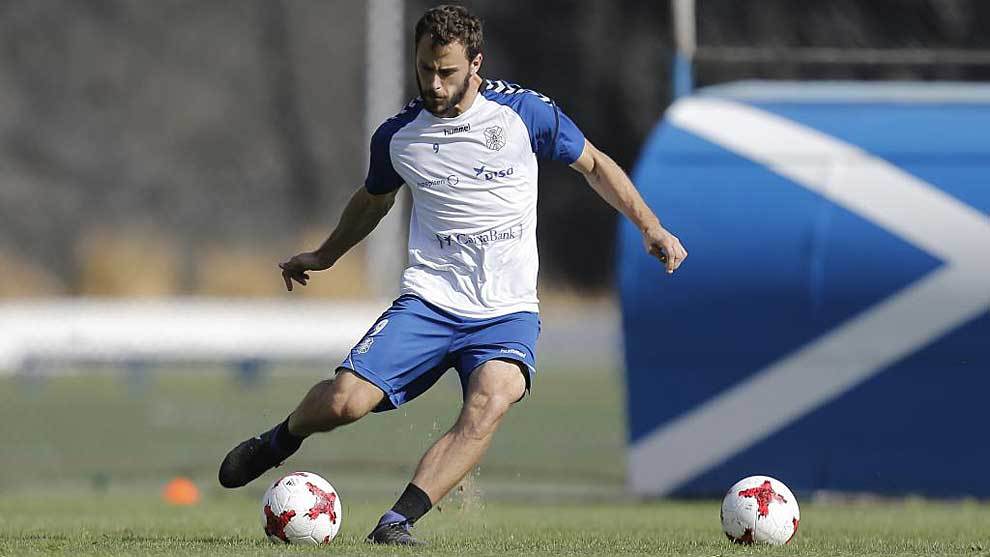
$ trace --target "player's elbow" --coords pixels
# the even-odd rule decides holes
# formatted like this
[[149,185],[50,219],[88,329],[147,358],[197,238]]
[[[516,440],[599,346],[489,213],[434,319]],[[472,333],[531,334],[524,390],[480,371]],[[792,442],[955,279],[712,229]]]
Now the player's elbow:
[[596,149],[595,149],[592,156],[593,163],[592,168],[593,175],[600,180],[604,179],[605,176],[613,173],[617,170],[619,170],[617,163],[606,154]]
[[585,151],[582,155],[582,160],[581,169],[586,178],[594,184],[601,183],[610,173],[615,164],[613,160],[604,153],[589,143],[586,147]]

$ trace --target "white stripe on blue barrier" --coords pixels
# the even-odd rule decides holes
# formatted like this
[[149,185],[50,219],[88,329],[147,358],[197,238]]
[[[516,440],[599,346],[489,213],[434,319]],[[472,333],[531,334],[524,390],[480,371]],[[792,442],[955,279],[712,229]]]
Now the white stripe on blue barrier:
[[984,214],[950,196],[926,182],[853,145],[769,112],[726,100],[690,98],[677,102],[666,115],[671,124],[760,164],[868,220],[944,261],[944,265],[714,398],[650,433],[630,448],[628,482],[634,493],[666,495],[688,480],[722,462],[839,395],[990,308],[990,220]]

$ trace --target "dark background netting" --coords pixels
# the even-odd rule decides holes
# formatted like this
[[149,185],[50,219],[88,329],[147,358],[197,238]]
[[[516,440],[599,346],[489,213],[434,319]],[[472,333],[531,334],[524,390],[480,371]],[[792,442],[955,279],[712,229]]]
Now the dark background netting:
[[[8,0],[0,8],[0,250],[49,273],[66,293],[76,292],[81,263],[78,240],[93,229],[148,228],[172,238],[184,260],[196,260],[204,244],[241,245],[282,253],[306,227],[330,229],[350,192],[363,178],[367,159],[363,126],[365,47],[363,3],[344,0],[135,1]],[[630,170],[642,142],[671,99],[670,70],[672,47],[669,3],[650,0],[513,2],[480,0],[466,3],[487,21],[484,75],[516,82],[554,97],[597,145]],[[698,4],[699,44],[716,47],[990,48],[990,4],[976,0],[761,1],[703,0]],[[540,231],[543,279],[594,290],[611,284],[615,215],[576,175],[560,165],[546,164],[541,173]],[[783,59],[769,62],[700,61],[695,74],[700,85],[745,78],[792,79],[986,80],[990,74],[987,66],[896,64],[873,65],[809,63]],[[423,9],[434,3],[411,0],[406,8],[407,34]],[[180,291],[196,289],[193,278],[180,279]],[[659,213],[676,227],[676,216]]]

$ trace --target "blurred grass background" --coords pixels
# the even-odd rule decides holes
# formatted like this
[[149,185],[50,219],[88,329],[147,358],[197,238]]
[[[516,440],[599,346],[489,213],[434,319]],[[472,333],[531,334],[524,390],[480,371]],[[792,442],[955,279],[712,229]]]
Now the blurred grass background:
[[[0,494],[45,488],[103,491],[123,488],[156,491],[173,476],[188,475],[200,485],[206,498],[219,489],[214,474],[228,448],[284,419],[313,382],[324,377],[324,371],[280,367],[251,385],[239,382],[232,370],[208,368],[154,369],[141,376],[115,369],[28,380],[24,375],[0,379],[0,437]],[[511,411],[485,460],[472,478],[472,488],[487,496],[568,497],[617,497],[621,493],[624,475],[624,423],[620,373],[615,369],[563,370],[544,365],[529,395]],[[422,452],[452,424],[461,403],[461,388],[454,373],[448,373],[429,393],[394,411],[373,415],[330,434],[312,437],[298,454],[267,478],[291,469],[311,470],[327,477],[341,492],[380,496],[396,493],[406,484]],[[249,487],[260,497],[266,483],[264,478]]]

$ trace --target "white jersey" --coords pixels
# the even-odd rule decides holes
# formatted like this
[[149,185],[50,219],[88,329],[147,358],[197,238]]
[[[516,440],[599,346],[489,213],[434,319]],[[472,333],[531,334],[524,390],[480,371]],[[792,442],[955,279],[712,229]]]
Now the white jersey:
[[536,242],[538,158],[561,160],[569,165],[578,158],[584,147],[584,136],[548,97],[499,81],[486,81],[470,107],[457,117],[440,118],[423,109],[421,99],[413,100],[401,113],[383,123],[372,137],[370,170],[364,187],[373,194],[390,193],[405,183],[410,187],[413,202],[409,228],[408,265],[402,276],[400,294],[413,294],[448,312],[468,318],[488,318],[521,311],[538,312],[537,292],[538,255]]

